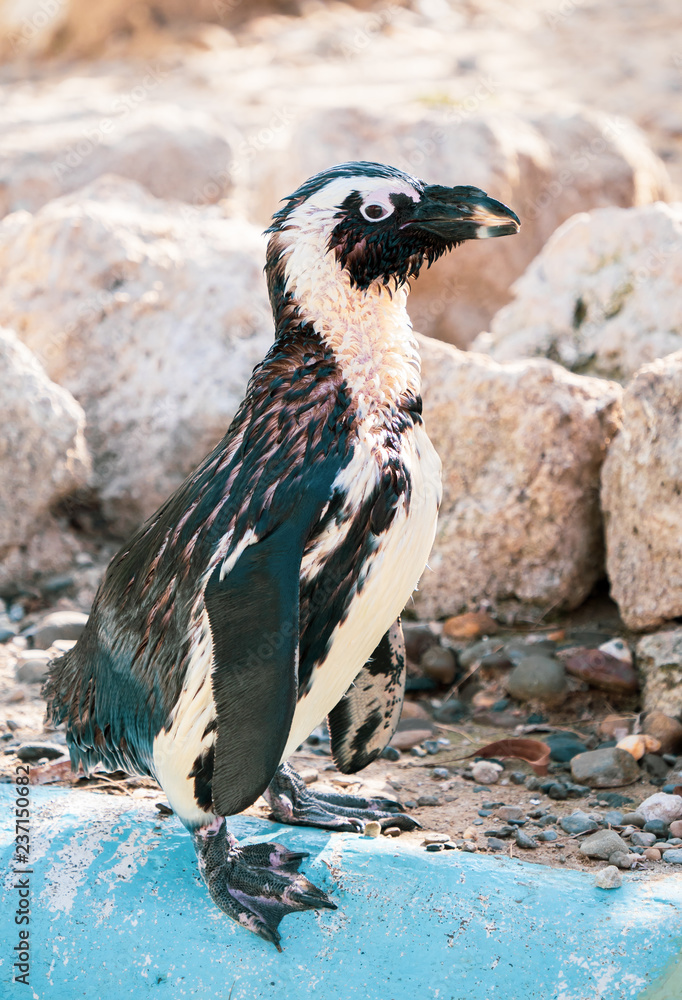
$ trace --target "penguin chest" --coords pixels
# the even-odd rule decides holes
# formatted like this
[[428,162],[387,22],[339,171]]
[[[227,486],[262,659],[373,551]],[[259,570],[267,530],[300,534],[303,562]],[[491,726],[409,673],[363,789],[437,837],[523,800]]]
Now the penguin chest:
[[[440,461],[422,425],[418,424],[402,435],[399,458],[410,487],[402,496],[388,528],[376,536],[372,552],[357,553],[353,584],[349,589],[326,649],[315,664],[299,700],[282,760],[286,759],[322,721],[342,697],[408,601],[425,567],[434,540],[438,509],[441,497]],[[302,584],[309,577],[317,578],[322,591],[334,589],[334,554],[343,543],[353,512],[361,511],[369,491],[376,488],[376,463],[367,448],[360,446],[337,484],[346,490],[346,505],[349,521],[329,531],[316,547],[305,554],[301,569]],[[316,625],[313,599],[313,611],[309,627],[314,632]]]

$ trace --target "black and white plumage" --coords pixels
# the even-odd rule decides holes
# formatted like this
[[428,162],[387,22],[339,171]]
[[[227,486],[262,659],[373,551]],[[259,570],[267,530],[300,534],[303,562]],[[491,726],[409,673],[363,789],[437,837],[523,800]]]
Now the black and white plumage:
[[371,816],[407,827],[414,824],[394,802],[312,794],[284,762],[322,720],[328,716],[334,757],[341,770],[356,771],[375,758],[391,737],[399,717],[404,685],[404,655],[399,616],[424,568],[434,537],[440,494],[440,462],[426,434],[421,415],[419,357],[405,306],[409,278],[462,240],[517,232],[515,213],[475,188],[430,186],[395,169],[372,163],[349,163],[316,175],[289,197],[270,227],[266,269],[276,329],[276,342],[252,376],[244,400],[222,442],[112,560],[83,636],[72,650],[54,664],[45,691],[53,722],[65,722],[72,761],[88,769],[96,763],[156,777],[195,841],[201,870],[214,900],[234,918],[279,946],[278,922],[290,910],[335,905],[296,871],[302,858],[274,844],[239,849],[222,819],[245,808],[264,792],[278,819],[356,830]]

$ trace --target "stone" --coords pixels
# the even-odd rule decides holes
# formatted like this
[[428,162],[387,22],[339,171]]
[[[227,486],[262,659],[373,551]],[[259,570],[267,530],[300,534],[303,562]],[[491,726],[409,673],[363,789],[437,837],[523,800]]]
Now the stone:
[[598,827],[598,823],[581,810],[577,810],[569,816],[563,817],[559,820],[559,825],[564,832],[570,835],[578,835],[597,831]]
[[579,753],[585,753],[587,748],[576,734],[564,732],[551,733],[543,737],[543,741],[550,749],[550,759],[556,762],[566,763]]
[[556,660],[547,656],[539,655],[533,655],[525,658],[513,669],[507,678],[507,689],[510,695],[519,701],[525,701],[536,700],[548,705],[558,704],[563,700],[566,689],[565,671],[562,665]]
[[653,847],[647,848],[644,852],[644,856],[647,860],[654,861],[660,861],[662,856],[661,851]]
[[503,806],[498,807],[497,812],[498,817],[507,822],[515,820],[523,820],[526,818],[523,808],[515,805]]
[[632,834],[630,839],[633,846],[643,847],[645,848],[652,847],[656,841],[656,835],[652,833],[638,831]]
[[429,625],[419,624],[415,624],[407,622],[403,622],[403,633],[407,658],[413,663],[418,665],[424,652],[430,647],[438,644],[438,638]]
[[[682,532],[682,506],[679,499],[682,480],[679,453],[679,413],[682,406],[682,349],[641,368],[624,391],[622,427],[612,442],[603,468],[601,497],[604,514],[608,574],[611,586],[611,594],[618,605],[622,619],[629,628],[640,630],[656,627],[682,614],[682,551],[678,543]],[[662,705],[651,703],[644,691],[645,708],[659,710],[675,715],[680,709],[671,712]],[[638,658],[640,672],[646,680],[647,673]],[[682,238],[682,208],[680,204],[680,234]],[[647,285],[646,294],[651,300],[653,292]],[[682,275],[682,241],[679,268]],[[649,516],[652,509],[658,512],[656,517]],[[682,323],[680,319],[679,326],[682,341]]]
[[76,640],[81,636],[88,619],[88,615],[77,611],[55,611],[45,616],[34,626],[23,633],[32,641],[34,647],[38,649],[47,649],[57,640]]
[[630,734],[635,720],[634,716],[607,715],[599,724],[598,731],[601,737],[606,740],[612,739],[617,741],[625,736]]
[[[286,136],[288,143],[283,150],[277,143],[261,150],[253,162],[254,212],[259,221],[267,225],[274,199],[271,193],[291,190],[312,172],[346,160],[372,160],[393,165],[428,179],[428,183],[452,184],[455,177],[474,184],[513,207],[523,218],[522,230],[513,241],[495,240],[473,241],[458,248],[458,253],[423,271],[413,285],[409,309],[416,329],[466,348],[509,297],[509,289],[558,226],[576,213],[605,204],[628,206],[671,197],[672,191],[664,166],[652,152],[641,133],[628,122],[581,108],[520,115],[479,107],[469,114],[445,117],[441,108],[415,108],[394,100],[394,110],[350,107],[317,109],[298,120]],[[589,150],[587,161],[576,170],[576,159]]]
[[622,821],[624,825],[630,826],[634,826],[639,828],[643,828],[646,822],[645,818],[637,812],[631,812],[622,814]]
[[472,667],[477,663],[482,663],[487,656],[498,654],[504,648],[502,643],[499,639],[487,638],[474,643],[460,652],[458,657],[460,665],[463,669],[467,670]]
[[682,849],[675,849],[667,851],[663,854],[663,860],[668,863],[678,864],[682,864]]
[[643,829],[645,833],[650,833],[655,834],[657,838],[665,838],[668,836],[669,828],[669,824],[663,820],[659,819],[652,819],[646,822]]
[[669,832],[671,837],[677,838],[678,837],[682,837],[682,820],[675,820],[670,823]]
[[434,645],[427,649],[423,654],[420,660],[420,666],[426,676],[440,684],[449,686],[453,683],[456,673],[456,661],[453,652],[446,648]]
[[427,846],[431,844],[446,844],[450,839],[449,835],[447,834],[435,832],[425,833],[422,843],[422,846]]
[[487,785],[497,783],[501,775],[503,768],[499,765],[492,762],[483,760],[484,761],[477,761],[471,768],[474,781]]
[[606,823],[612,826],[623,826],[623,815],[620,811],[612,810],[605,813],[603,818]]
[[679,720],[659,711],[651,711],[645,716],[642,726],[643,732],[657,739],[660,744],[660,753],[676,754],[682,751],[682,724]]
[[626,852],[618,851],[612,854],[609,858],[609,864],[615,866],[620,869],[627,870],[631,869],[633,861],[632,860],[635,856]]
[[422,807],[429,806],[436,806],[440,805],[440,801],[436,796],[425,795],[418,797],[417,801],[417,805]]
[[627,751],[637,760],[641,760],[646,753],[654,753],[660,750],[661,746],[658,740],[653,737],[642,734],[625,736],[617,742],[616,746]]
[[633,661],[632,651],[627,643],[623,640],[619,638],[615,638],[604,643],[599,646],[599,650],[625,663],[632,665]]
[[584,649],[573,649],[557,654],[563,663],[567,672],[585,682],[592,687],[618,694],[625,694],[637,692],[639,686],[637,673],[632,665],[598,649]]
[[575,756],[571,761],[571,770],[573,778],[578,782],[593,788],[603,788],[616,787],[632,783],[639,777],[640,771],[636,761],[629,752],[614,747],[594,750]]
[[52,760],[57,759],[65,755],[67,752],[66,746],[50,743],[39,743],[26,743],[20,746],[16,751],[16,755],[23,763],[33,763],[45,758]]
[[415,728],[397,729],[392,738],[389,745],[401,751],[408,750],[417,747],[426,740],[430,739],[433,734],[432,729]]
[[587,857],[606,860],[617,851],[621,851],[626,854],[628,853],[628,847],[624,840],[613,830],[600,830],[586,837],[580,846],[580,852]]
[[616,383],[573,375],[549,361],[533,360],[499,365],[490,359],[421,337],[424,417],[429,434],[443,462],[443,495],[434,547],[414,600],[419,615],[436,617],[486,601],[502,611],[529,605],[575,607],[582,602],[603,572],[602,520],[598,502],[599,475],[606,447],[619,425],[621,388]]
[[48,671],[48,666],[52,658],[52,655],[43,650],[31,650],[20,652],[17,656],[15,672],[16,679],[21,682],[28,683],[41,683],[46,679]]
[[82,408],[68,391],[52,381],[38,360],[10,329],[0,328],[0,486],[0,584],[13,583],[21,579],[31,579],[37,573],[62,568],[70,562],[74,552],[65,538],[60,540],[58,526],[51,513],[55,506],[88,485],[90,473],[90,459],[85,441],[85,417]]
[[642,681],[642,696],[644,708],[647,712],[658,711],[674,717],[682,712],[682,627],[660,631],[639,640],[636,651],[638,667]]
[[466,705],[458,699],[454,698],[450,698],[434,710],[433,717],[436,722],[448,724],[457,721],[466,715],[468,711]]
[[617,867],[613,865],[609,865],[598,873],[595,877],[595,886],[606,890],[619,888],[622,884],[622,878]]
[[507,849],[507,845],[504,840],[494,837],[488,837],[487,841],[487,845],[488,849],[495,852],[499,851],[503,851]]
[[450,777],[450,773],[447,768],[441,767],[437,767],[432,770],[432,779],[439,781],[446,780]]
[[668,774],[669,768],[663,757],[655,753],[645,753],[641,760],[641,764],[645,771],[649,774],[651,782],[660,786],[664,785]]
[[381,833],[381,824],[377,821],[370,821],[365,824],[363,832],[364,836],[375,838],[379,837]]
[[401,751],[396,747],[388,745],[381,751],[380,758],[395,762],[400,759],[401,755]]
[[463,614],[448,618],[443,625],[443,634],[452,639],[473,639],[485,634],[495,634],[499,629],[497,622],[484,612],[467,612]]
[[515,834],[515,843],[519,848],[529,850],[527,849],[533,850],[537,848],[537,844],[533,838],[521,830],[517,830]]
[[682,818],[682,796],[669,793],[657,792],[645,799],[639,806],[637,811],[644,819],[646,824],[652,820],[660,820],[669,824]]
[[499,362],[537,356],[551,357],[571,370],[626,382],[644,365],[682,348],[682,332],[677,291],[682,263],[682,203],[660,204],[623,208],[613,206],[575,215],[554,232],[541,251],[514,286],[514,300],[495,314],[489,333],[478,337],[471,348],[486,351]]
[[552,830],[543,830],[535,835],[535,840],[542,842],[554,842],[558,839],[558,835],[556,831]]
[[547,792],[550,799],[562,801],[568,798],[568,791],[565,785],[560,782],[554,782],[548,787]]
[[[261,360],[273,340],[272,318],[263,275],[265,244],[257,228],[241,220],[227,219],[211,206],[183,214],[179,203],[157,200],[135,182],[107,176],[70,195],[51,201],[34,215],[17,212],[0,222],[0,323],[18,323],[21,338],[44,365],[49,377],[73,394],[86,412],[86,437],[94,462],[93,482],[105,516],[119,532],[129,532],[157,508],[223,436],[241,398],[254,365]],[[64,482],[64,492],[72,488],[73,473]]]

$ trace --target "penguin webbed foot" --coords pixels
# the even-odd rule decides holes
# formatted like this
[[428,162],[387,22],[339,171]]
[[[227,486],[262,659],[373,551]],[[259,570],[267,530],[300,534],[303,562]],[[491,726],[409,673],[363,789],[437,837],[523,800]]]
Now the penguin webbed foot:
[[194,831],[192,837],[198,859],[200,873],[213,900],[220,909],[240,924],[273,944],[281,953],[279,922],[289,913],[311,909],[337,908],[324,892],[311,883],[298,869],[302,861],[308,856],[308,852],[292,852],[281,844],[268,843],[240,846],[227,830],[224,819],[220,817],[212,824]]
[[270,806],[274,817],[277,821],[288,824],[313,826],[331,830],[362,833],[368,821],[378,821],[383,829],[393,826],[409,831],[421,826],[417,820],[403,812],[403,807],[397,802],[389,799],[377,798],[370,799],[355,795],[311,790],[289,764],[283,764],[278,769],[264,795]]

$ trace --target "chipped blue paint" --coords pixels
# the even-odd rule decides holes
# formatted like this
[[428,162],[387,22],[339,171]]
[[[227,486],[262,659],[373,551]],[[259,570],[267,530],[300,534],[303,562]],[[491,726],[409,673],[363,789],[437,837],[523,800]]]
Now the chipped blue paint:
[[330,1000],[523,1000],[680,1000],[678,955],[682,941],[682,873],[654,880],[644,875],[625,875],[623,888],[609,892],[594,888],[592,875],[548,869],[514,860],[451,852],[434,854],[393,841],[279,826],[248,817],[236,817],[232,827],[243,840],[276,839],[295,850],[309,850],[304,873],[332,894],[340,909],[287,917],[282,925],[284,950],[282,955],[223,916],[211,902],[197,875],[191,840],[175,818],[159,819],[152,800],[124,798],[81,791],[32,788],[31,963],[30,988],[12,983],[12,950],[19,929],[13,924],[17,895],[9,869],[13,834],[13,789],[0,787],[0,838],[4,873],[0,909],[0,997],[39,1000],[123,1000],[127,997],[298,1000],[309,995]]

